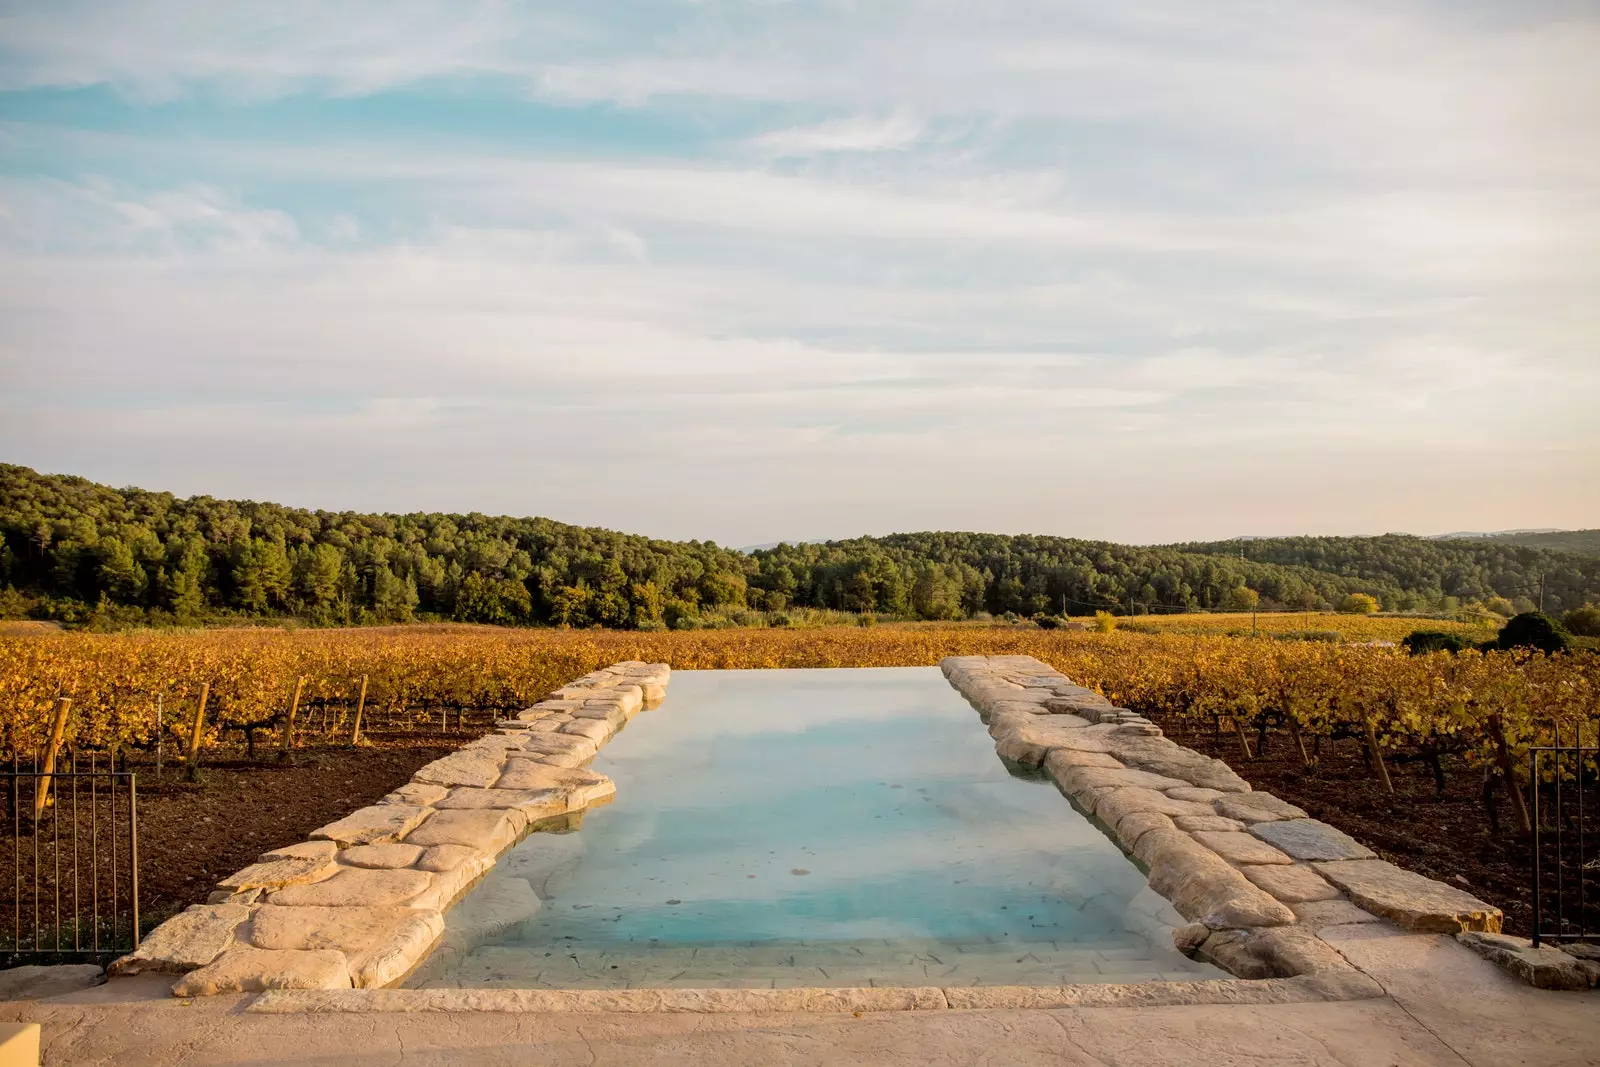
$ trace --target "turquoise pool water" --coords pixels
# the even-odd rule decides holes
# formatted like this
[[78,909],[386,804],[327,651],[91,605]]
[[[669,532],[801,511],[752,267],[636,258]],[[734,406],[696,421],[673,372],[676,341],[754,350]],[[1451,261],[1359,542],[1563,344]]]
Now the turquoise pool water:
[[530,835],[448,915],[445,941],[409,984],[420,986],[552,987],[1035,984],[1224,976],[1171,950],[1168,926],[1182,922],[1121,851],[1044,780],[1016,778],[1002,764],[976,714],[934,668],[675,672],[665,705],[636,718],[593,764],[617,782],[617,800],[587,814],[578,833]]

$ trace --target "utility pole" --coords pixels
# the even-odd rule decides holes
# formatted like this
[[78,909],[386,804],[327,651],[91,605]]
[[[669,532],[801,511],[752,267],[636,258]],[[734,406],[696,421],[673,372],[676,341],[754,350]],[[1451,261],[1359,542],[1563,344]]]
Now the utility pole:
[[1541,614],[1545,612],[1545,574],[1541,572],[1539,583],[1539,607],[1538,609]]

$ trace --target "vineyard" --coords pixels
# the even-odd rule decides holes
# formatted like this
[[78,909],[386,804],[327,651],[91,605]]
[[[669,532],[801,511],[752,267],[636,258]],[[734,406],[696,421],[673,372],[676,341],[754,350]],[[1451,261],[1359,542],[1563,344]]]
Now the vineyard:
[[1502,652],[1408,656],[1394,648],[1313,641],[1271,641],[1195,635],[1060,633],[1029,629],[916,626],[903,628],[772,629],[647,633],[446,627],[343,631],[239,631],[110,635],[67,633],[0,639],[0,720],[7,749],[24,753],[46,745],[60,697],[72,698],[64,739],[70,749],[114,753],[161,747],[174,754],[267,733],[278,736],[293,715],[297,734],[336,736],[351,731],[356,708],[373,721],[448,724],[523,707],[565,680],[622,658],[669,662],[677,669],[931,665],[950,654],[1032,653],[1127,707],[1161,718],[1233,724],[1244,754],[1270,730],[1288,731],[1311,766],[1323,740],[1351,737],[1366,744],[1376,774],[1383,774],[1385,754],[1433,766],[1451,756],[1516,777],[1532,744],[1595,743],[1600,703],[1600,657],[1586,653],[1553,657]]

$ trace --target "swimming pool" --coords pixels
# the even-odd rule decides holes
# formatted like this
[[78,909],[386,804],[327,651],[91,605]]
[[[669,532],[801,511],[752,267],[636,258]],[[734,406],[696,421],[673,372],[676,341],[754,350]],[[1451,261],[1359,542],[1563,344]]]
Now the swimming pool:
[[509,852],[447,916],[444,940],[406,985],[534,988],[739,987],[1040,984],[1228,977],[1172,950],[1168,928],[1183,922],[1114,843],[1046,781],[1010,774],[972,710],[934,667],[886,669],[677,671],[668,704],[637,719],[593,763],[617,783],[616,801],[586,814],[579,833],[534,833]]

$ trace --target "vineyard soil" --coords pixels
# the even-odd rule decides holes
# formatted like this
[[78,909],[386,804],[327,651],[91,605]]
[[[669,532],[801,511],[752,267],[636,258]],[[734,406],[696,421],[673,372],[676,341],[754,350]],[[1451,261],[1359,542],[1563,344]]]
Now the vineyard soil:
[[[1421,762],[1388,764],[1395,794],[1387,794],[1364,762],[1361,745],[1354,740],[1322,741],[1318,768],[1308,773],[1302,766],[1292,739],[1284,732],[1269,733],[1266,749],[1245,760],[1236,734],[1195,728],[1195,722],[1168,716],[1161,724],[1174,741],[1226,761],[1255,788],[1270,791],[1356,838],[1396,865],[1465,889],[1504,910],[1505,932],[1527,937],[1532,917],[1531,848],[1528,838],[1510,832],[1514,817],[1504,793],[1496,796],[1500,833],[1491,832],[1481,795],[1482,771],[1456,759],[1444,758],[1445,791],[1438,794],[1431,770]],[[1600,880],[1591,872],[1589,927],[1600,927]],[[1257,739],[1253,730],[1249,737],[1254,750]]]

